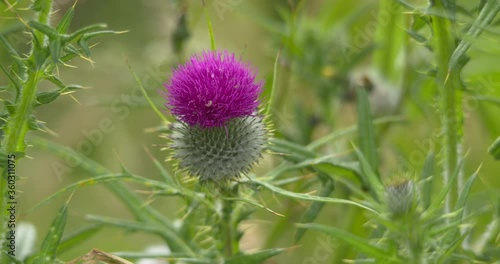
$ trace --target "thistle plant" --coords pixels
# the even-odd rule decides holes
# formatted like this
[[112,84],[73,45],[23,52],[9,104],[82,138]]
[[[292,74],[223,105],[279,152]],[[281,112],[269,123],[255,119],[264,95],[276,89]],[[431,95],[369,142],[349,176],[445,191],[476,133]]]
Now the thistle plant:
[[221,182],[237,179],[243,173],[248,173],[253,165],[260,158],[267,139],[267,130],[264,121],[264,117],[258,113],[258,100],[263,84],[255,82],[255,75],[249,67],[236,60],[234,55],[227,52],[206,52],[200,57],[195,55],[188,61],[187,65],[175,70],[170,82],[165,86],[167,90],[166,97],[167,101],[166,105],[179,122],[170,125],[172,132],[170,136],[172,142],[170,146],[174,151],[173,158],[180,160],[178,168],[187,170],[191,175],[199,177],[200,182]]
[[[161,89],[161,96],[148,92],[147,81],[130,71],[148,104],[159,117],[157,128],[148,130],[160,135],[153,146],[145,146],[147,177],[134,172],[126,162],[119,164],[120,170],[110,170],[98,161],[52,139],[30,136],[28,144],[62,159],[73,160],[88,178],[78,179],[45,199],[31,210],[37,209],[61,196],[68,196],[36,250],[23,248],[23,258],[10,256],[3,249],[1,263],[79,263],[87,261],[128,264],[141,263],[145,259],[171,263],[309,263],[499,263],[500,214],[498,194],[487,183],[477,192],[478,180],[487,181],[489,175],[479,168],[477,160],[463,151],[467,143],[462,99],[469,95],[481,102],[497,103],[498,99],[472,93],[475,81],[468,78],[473,74],[465,66],[478,56],[474,46],[483,34],[499,37],[495,17],[500,10],[500,0],[486,0],[471,8],[453,0],[436,0],[424,5],[419,1],[381,0],[376,8],[370,0],[366,9],[327,0],[324,7],[310,1],[288,1],[289,6],[279,6],[280,27],[266,19],[255,18],[278,36],[280,47],[276,47],[273,67],[257,64],[251,66],[229,51],[216,49],[208,5],[204,7],[210,36],[211,51],[190,50],[186,44],[198,12],[196,4],[182,5],[172,39],[177,57],[167,82],[151,90]],[[20,28],[31,32],[31,52],[26,56],[18,54],[2,32],[0,39],[12,57],[13,66],[1,68],[8,78],[2,116],[2,157],[11,154],[26,156],[25,134],[31,129],[44,129],[44,124],[34,117],[36,108],[81,87],[62,84],[57,69],[76,56],[88,59],[89,37],[114,33],[100,30],[101,24],[67,33],[74,7],[66,13],[56,27],[50,27],[51,1],[33,1],[33,8],[39,15],[35,22],[19,17]],[[68,210],[74,192],[102,184],[128,209],[129,215],[121,217],[83,213],[86,223],[71,232],[65,230],[66,222],[73,220]],[[83,248],[83,241],[98,242],[93,236],[101,230],[111,228],[147,234],[155,238],[153,245],[139,245],[131,251],[110,252],[109,248]],[[370,16],[379,21],[362,46],[345,47],[345,36],[356,39],[358,21]],[[394,108],[384,116],[375,118],[372,104],[388,104],[389,97],[374,99],[373,94],[380,86],[399,95]],[[363,77],[347,99],[340,95],[360,67],[376,74],[378,80]],[[429,133],[430,143],[413,146],[419,132],[412,125]],[[488,149],[473,149],[477,153],[489,153],[499,159],[500,139]],[[59,88],[45,93],[36,90],[43,79],[53,83]],[[295,107],[296,116],[283,121],[282,106]],[[161,162],[165,155],[153,151],[159,144],[169,150],[168,162]],[[320,7],[317,15],[307,17],[306,6]],[[64,255],[76,245],[83,254]],[[266,82],[258,80],[256,68],[264,72]],[[28,236],[22,236],[20,245],[31,245]],[[1,217],[5,218],[5,200],[2,196]],[[498,133],[494,125],[488,124],[495,139]],[[267,163],[256,171],[255,166],[265,158]],[[483,167],[492,166],[492,161],[484,161]],[[18,234],[34,233],[28,228]],[[351,118],[347,113],[352,110],[357,115]],[[313,119],[320,112],[320,123]],[[487,121],[488,113],[479,113]],[[139,139],[130,144],[144,144]],[[249,241],[257,245],[244,245]]]
[[[26,156],[26,136],[29,130],[46,131],[45,124],[36,118],[35,113],[36,108],[50,103],[62,95],[71,93],[83,87],[79,85],[67,85],[59,78],[58,71],[59,66],[68,66],[70,61],[77,56],[88,60],[90,53],[89,40],[102,35],[112,35],[120,32],[105,30],[106,25],[102,24],[91,25],[73,32],[69,32],[69,27],[75,11],[75,5],[70,7],[55,26],[51,26],[52,4],[52,0],[34,0],[28,8],[36,13],[37,19],[26,19],[19,14],[16,5],[7,1],[3,1],[7,8],[18,21],[18,32],[22,31],[30,34],[30,49],[27,55],[20,54],[8,39],[17,32],[0,33],[0,41],[14,63],[9,67],[0,65],[2,72],[9,81],[6,87],[2,88],[2,109],[0,123],[2,130],[0,148],[1,161],[0,166],[1,179],[0,184],[1,201],[0,206],[0,244],[2,248],[0,259],[0,263],[10,263],[13,254],[8,255],[6,251],[7,245],[6,236],[14,231],[15,223],[8,228],[12,230],[7,230],[8,215],[7,202],[16,200],[18,196],[8,179],[7,162],[7,157],[16,161]],[[54,85],[55,89],[42,92],[38,91],[39,83],[46,80]]]

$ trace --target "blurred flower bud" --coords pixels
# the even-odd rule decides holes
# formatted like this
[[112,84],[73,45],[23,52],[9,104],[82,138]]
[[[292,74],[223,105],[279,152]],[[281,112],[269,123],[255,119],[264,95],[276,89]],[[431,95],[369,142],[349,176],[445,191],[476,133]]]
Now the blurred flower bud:
[[404,214],[408,212],[412,209],[414,198],[414,184],[412,180],[406,179],[398,180],[386,185],[386,201],[389,212],[395,215],[399,215]]

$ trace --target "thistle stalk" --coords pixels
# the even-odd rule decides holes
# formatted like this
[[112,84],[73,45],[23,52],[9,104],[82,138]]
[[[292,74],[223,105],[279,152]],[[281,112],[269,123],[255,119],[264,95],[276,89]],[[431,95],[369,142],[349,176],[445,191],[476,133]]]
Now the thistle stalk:
[[221,223],[223,232],[224,250],[224,258],[228,258],[232,256],[236,253],[237,249],[238,248],[234,248],[235,243],[234,242],[234,233],[232,221],[233,202],[232,200],[224,199],[222,202],[223,206],[222,211],[222,219]]
[[[43,75],[43,70],[36,67],[33,69],[28,69],[27,78],[20,92],[20,99],[15,106],[15,110],[11,117],[7,120],[5,134],[1,144],[1,152],[7,155],[19,153],[23,153],[25,148],[24,144],[26,134],[29,129],[29,119],[32,114],[34,105],[36,101],[36,95],[39,83]],[[0,244],[4,250],[4,247],[7,229],[7,222],[9,215],[7,210],[7,190],[8,186],[7,181],[8,172],[6,166],[0,169],[0,174],[2,178],[0,182],[0,194],[1,198],[0,205]],[[39,12],[37,22],[44,24],[48,24],[50,20],[50,16],[52,7],[52,0],[38,1],[39,6],[37,8]],[[44,36],[39,32],[34,32],[30,56],[28,60],[32,62],[34,61],[38,51],[36,46],[38,42],[34,39],[44,40]],[[0,255],[0,263],[8,263],[8,257],[3,251]],[[16,155],[16,160],[19,159],[19,155]],[[44,45],[42,40],[40,47]]]
[[[456,169],[458,165],[459,151],[459,146],[461,141],[462,129],[461,123],[462,117],[462,113],[460,101],[461,95],[459,90],[460,84],[460,78],[458,70],[448,71],[448,67],[451,56],[455,48],[455,42],[452,28],[452,24],[448,16],[452,15],[451,10],[445,10],[445,4],[443,0],[431,1],[431,7],[435,11],[444,10],[446,14],[439,14],[432,16],[433,22],[433,45],[436,58],[437,68],[436,82],[440,92],[440,103],[443,140],[441,146],[442,150],[443,178],[445,187],[450,179],[451,175]],[[453,197],[457,195],[457,190],[452,190],[447,195],[445,199],[445,213],[449,213],[451,209],[451,204]]]

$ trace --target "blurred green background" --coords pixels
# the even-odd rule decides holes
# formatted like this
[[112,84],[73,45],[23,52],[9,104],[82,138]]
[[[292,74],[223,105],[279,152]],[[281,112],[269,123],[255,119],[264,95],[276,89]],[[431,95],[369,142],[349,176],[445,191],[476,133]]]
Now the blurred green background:
[[[437,145],[440,124],[436,108],[436,92],[433,79],[425,74],[432,68],[432,55],[422,44],[408,38],[404,31],[412,21],[411,15],[404,16],[394,33],[404,37],[406,56],[392,62],[405,78],[405,82],[382,80],[372,73],[371,53],[376,49],[372,27],[384,22],[377,17],[378,1],[354,0],[348,1],[236,0],[207,0],[206,5],[212,21],[217,47],[233,52],[259,70],[259,79],[269,80],[277,52],[281,49],[282,54],[279,66],[278,103],[273,111],[276,135],[304,145],[333,130],[356,124],[356,110],[351,91],[360,82],[367,82],[372,86],[371,101],[375,116],[400,114],[407,121],[378,130],[379,147],[382,159],[382,176],[407,171],[419,173],[430,146]],[[88,149],[91,158],[113,171],[119,171],[121,162],[132,172],[154,179],[161,179],[144,149],[148,149],[158,159],[163,160],[167,153],[159,149],[167,143],[153,129],[160,125],[160,119],[147,105],[126,65],[127,60],[148,90],[149,94],[160,107],[164,103],[157,91],[168,78],[172,68],[193,54],[210,48],[210,41],[201,1],[135,0],[78,0],[72,28],[76,29],[92,23],[104,22],[113,30],[129,30],[124,34],[99,39],[92,51],[92,62],[76,59],[70,64],[76,67],[59,67],[60,76],[68,84],[75,83],[89,88],[37,109],[37,118],[45,121],[52,134],[34,133],[75,149]],[[500,105],[478,99],[479,95],[500,97],[500,74],[498,32],[487,32],[474,42],[469,54],[471,59],[462,76],[472,93],[464,95],[464,139],[463,152],[467,154],[465,172],[468,176],[482,164],[480,179],[475,185],[471,208],[490,205],[488,193],[498,193],[500,186],[500,165],[487,152],[487,148],[500,133]],[[62,197],[28,214],[23,213],[49,195],[71,183],[89,177],[86,173],[42,151],[28,148],[28,158],[19,163],[19,173],[24,179],[19,182],[21,212],[18,219],[36,225],[39,242],[43,238],[56,212],[67,196]],[[293,225],[307,207],[308,203],[291,201],[262,192],[259,199],[272,209],[287,216],[283,218],[260,210],[243,226],[247,231],[242,242],[242,248],[250,251],[270,247],[289,247],[296,229]],[[78,189],[71,200],[66,233],[88,224],[84,215],[93,214],[131,219],[123,204],[101,185]],[[153,236],[108,228],[59,257],[69,260],[86,253],[95,247],[105,251],[141,251],[162,241]],[[275,258],[270,263],[331,263],[342,246],[317,233],[308,232],[298,246]],[[326,205],[316,222],[349,228],[355,233],[363,233],[366,218],[355,209],[339,205]],[[181,205],[179,198],[156,198],[148,201],[162,212],[174,218]],[[323,152],[344,155],[354,137],[347,137],[326,147]],[[18,23],[1,3],[1,29],[9,30]],[[272,168],[282,158],[266,154],[265,159],[255,170],[257,175]],[[52,19],[56,22],[73,1],[55,0],[57,11]],[[18,39],[18,48],[27,52],[26,36],[20,32],[11,35]],[[112,122],[107,133],[97,132],[101,122]],[[476,223],[479,229],[488,223],[490,215],[485,215]],[[458,1],[461,6],[472,9],[476,1]],[[9,64],[6,52],[0,49],[0,63]],[[332,196],[346,196],[345,190],[337,188]],[[425,7],[426,1],[411,1],[415,5]],[[18,1],[18,6],[27,7],[30,1]],[[30,18],[30,11],[22,11],[23,17]],[[50,85],[44,82],[41,89],[50,89]],[[459,19],[470,22],[464,14]],[[0,81],[3,85],[7,81],[2,75]],[[145,187],[130,185],[140,191]],[[348,214],[360,215],[353,220]],[[94,136],[92,142],[85,134]]]

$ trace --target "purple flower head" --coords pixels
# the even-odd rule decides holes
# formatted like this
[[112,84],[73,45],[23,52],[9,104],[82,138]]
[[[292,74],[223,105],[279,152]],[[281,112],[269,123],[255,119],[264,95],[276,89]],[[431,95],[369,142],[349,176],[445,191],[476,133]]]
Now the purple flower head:
[[175,117],[192,126],[198,125],[203,128],[224,126],[230,119],[252,115],[256,112],[259,103],[258,98],[262,90],[263,82],[255,82],[256,75],[249,66],[236,59],[234,54],[224,51],[204,52],[201,56],[193,55],[185,65],[181,65],[174,71],[170,82],[165,84],[167,90],[166,97],[167,101],[165,105]]

